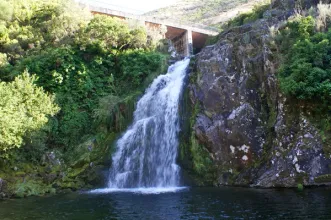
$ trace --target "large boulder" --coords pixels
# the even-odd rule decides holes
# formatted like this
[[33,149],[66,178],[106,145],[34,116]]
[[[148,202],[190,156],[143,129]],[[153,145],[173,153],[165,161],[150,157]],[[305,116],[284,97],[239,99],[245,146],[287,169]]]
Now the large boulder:
[[331,180],[328,175],[331,171],[331,156],[323,153],[323,143],[318,131],[308,120],[300,104],[293,100],[289,100],[280,93],[276,73],[279,64],[274,47],[270,42],[270,27],[278,25],[291,14],[296,1],[277,0],[273,2],[271,10],[279,10],[274,17],[272,13],[265,13],[268,17],[253,23],[234,28],[221,34],[220,39],[215,45],[208,46],[196,56],[196,69],[191,75],[191,82],[188,87],[192,106],[199,105],[199,111],[194,120],[193,130],[196,141],[208,151],[216,169],[214,185],[235,185],[269,187],[294,187],[298,184],[309,185],[327,184]]

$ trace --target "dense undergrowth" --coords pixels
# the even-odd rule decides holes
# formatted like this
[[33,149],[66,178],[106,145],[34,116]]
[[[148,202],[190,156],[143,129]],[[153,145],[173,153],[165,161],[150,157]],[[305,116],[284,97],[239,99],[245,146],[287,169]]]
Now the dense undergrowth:
[[331,47],[331,33],[330,29],[331,21],[331,6],[328,4],[319,4],[316,8],[312,8],[307,12],[303,12],[290,18],[287,24],[279,30],[274,39],[274,43],[276,44],[280,55],[281,65],[278,73],[281,90],[290,98],[297,101],[306,113],[308,117],[319,129],[325,143],[324,148],[325,153],[331,153],[330,145],[331,129],[331,116],[330,112],[331,108],[331,65],[330,61]]
[[[102,156],[109,156],[110,149],[109,145],[131,120],[134,104],[137,97],[154,77],[166,70],[167,56],[159,52],[162,45],[156,36],[158,33],[152,35],[144,28],[130,21],[124,22],[120,20],[102,15],[92,15],[72,1],[56,0],[0,0],[0,114],[0,178],[9,181],[9,185],[18,185],[12,191],[19,191],[21,195],[24,188],[18,178],[23,176],[23,182],[30,186],[39,185],[35,183],[41,182],[51,188],[67,182],[68,188],[73,188],[83,184],[75,177],[94,165],[90,163],[102,160]],[[45,180],[40,173],[56,175],[52,181]],[[47,163],[53,163],[48,171]],[[39,175],[36,179],[32,175]],[[69,185],[77,183],[75,187]]]

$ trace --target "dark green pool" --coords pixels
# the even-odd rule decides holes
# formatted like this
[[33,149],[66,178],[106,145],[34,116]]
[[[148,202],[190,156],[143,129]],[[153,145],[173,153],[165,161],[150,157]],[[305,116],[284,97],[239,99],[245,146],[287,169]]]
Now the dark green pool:
[[90,219],[151,219],[155,220],[160,219],[286,219],[331,219],[331,188],[307,189],[301,191],[289,189],[276,190],[264,189],[228,188],[190,188],[178,192],[157,194],[139,194],[128,192],[100,194],[75,193],[42,198],[34,197],[23,199],[7,200],[0,202],[0,220],[13,219],[75,219],[79,220]]

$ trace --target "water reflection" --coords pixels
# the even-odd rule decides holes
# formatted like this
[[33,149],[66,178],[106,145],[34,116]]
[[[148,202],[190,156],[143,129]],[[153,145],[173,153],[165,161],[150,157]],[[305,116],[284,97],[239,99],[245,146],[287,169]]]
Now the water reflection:
[[331,189],[324,188],[318,189],[307,189],[303,191],[291,190],[246,189],[242,188],[223,188],[219,189],[207,188],[196,188],[188,190],[174,193],[152,194],[139,194],[123,192],[119,193],[100,194],[76,193],[51,197],[37,198],[39,197],[15,200],[8,200],[0,202],[0,219],[45,219],[49,220],[54,219],[77,219],[81,220],[88,219],[151,219],[155,220],[162,219],[222,219],[226,218],[233,219],[331,219]]

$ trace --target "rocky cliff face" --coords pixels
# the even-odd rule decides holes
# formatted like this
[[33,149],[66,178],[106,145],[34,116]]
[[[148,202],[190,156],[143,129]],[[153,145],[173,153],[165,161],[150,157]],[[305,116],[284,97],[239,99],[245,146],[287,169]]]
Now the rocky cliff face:
[[[253,23],[231,29],[221,34],[220,39],[215,45],[209,46],[196,56],[196,70],[191,73],[188,89],[191,106],[199,110],[193,116],[192,131],[194,140],[207,151],[214,165],[214,177],[213,184],[218,185],[235,185],[265,187],[295,187],[299,184],[310,185],[327,184],[331,179],[328,174],[331,173],[331,156],[323,152],[323,143],[318,131],[308,120],[299,103],[288,99],[280,93],[276,73],[279,64],[274,47],[271,42],[270,27],[278,25],[292,14],[299,1],[289,0],[278,0],[273,2],[269,11],[265,12],[264,18]],[[317,2],[310,1],[302,2],[301,7],[309,7]]]

